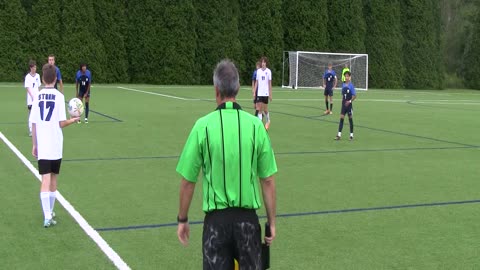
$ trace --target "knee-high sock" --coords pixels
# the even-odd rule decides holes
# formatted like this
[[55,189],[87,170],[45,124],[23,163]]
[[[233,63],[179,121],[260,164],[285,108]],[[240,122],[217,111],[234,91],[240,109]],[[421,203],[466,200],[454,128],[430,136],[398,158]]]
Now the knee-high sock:
[[88,118],[89,110],[89,102],[86,102],[85,105],[85,118]]
[[342,119],[341,117],[339,124],[338,132],[340,132],[338,133],[342,132],[344,121],[343,117]]
[[328,104],[329,104],[327,100],[325,101],[326,109],[327,111],[329,108]]
[[51,211],[50,203],[49,192],[40,192],[40,195],[41,203],[45,219],[50,219],[52,218]]
[[333,102],[330,102],[330,111],[332,111],[333,106]]
[[54,191],[55,192],[51,192],[49,193],[50,205],[51,212],[53,212],[55,202],[56,198],[56,192]]
[[349,118],[350,129],[350,133],[353,133],[353,126],[354,128],[353,123],[353,118]]

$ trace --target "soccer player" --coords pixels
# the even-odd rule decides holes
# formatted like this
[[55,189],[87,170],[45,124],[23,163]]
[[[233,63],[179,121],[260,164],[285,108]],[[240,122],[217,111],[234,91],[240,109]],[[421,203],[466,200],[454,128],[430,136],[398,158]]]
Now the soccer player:
[[[328,63],[328,69],[324,72],[323,79],[323,83],[325,100],[326,110],[324,114],[333,114],[332,110],[333,108],[333,90],[337,85],[338,80],[335,72],[332,67],[332,63]],[[328,99],[330,99],[330,108],[329,106]]]
[[346,82],[345,75],[346,72],[350,72],[350,70],[347,63],[345,63],[344,68],[342,70],[342,83],[345,83]]
[[38,165],[39,173],[42,177],[40,192],[41,203],[44,215],[44,227],[46,228],[56,224],[55,217],[53,210],[56,197],[57,183],[57,177],[60,171],[63,149],[63,139],[62,128],[67,126],[78,120],[79,118],[66,119],[65,102],[64,95],[54,88],[56,80],[56,67],[50,64],[45,64],[42,69],[42,79],[45,86],[37,95],[32,105],[32,110],[30,116],[30,120],[32,123],[32,155],[38,159]]
[[[56,70],[56,82],[54,86],[55,89],[58,89],[63,95],[63,85],[62,76],[60,70],[55,64],[55,56],[52,54],[48,56],[48,63],[54,66]],[[59,84],[60,88],[56,87],[59,86],[56,84]]]
[[345,74],[345,82],[342,86],[342,105],[340,117],[340,121],[337,135],[334,140],[340,140],[343,127],[345,114],[348,114],[350,127],[350,140],[353,140],[353,135],[354,137],[353,130],[354,127],[353,122],[353,102],[356,98],[356,92],[354,87],[351,81],[351,74],[348,70]]
[[[33,101],[34,101],[35,97],[37,97],[38,92],[41,85],[40,77],[38,73],[36,73],[37,68],[36,63],[34,60],[30,60],[29,63],[30,72],[25,76],[24,87],[26,88],[27,94],[27,108],[30,116]],[[29,136],[32,136],[32,124],[30,120],[28,122],[29,132]]]
[[260,69],[261,66],[260,61],[257,61],[256,64],[256,68],[253,73],[252,76],[252,87],[253,101],[255,109],[255,116],[259,117],[258,116],[259,108],[257,107],[257,103],[256,99],[258,91],[258,87],[255,86],[256,78],[257,74],[257,70]]
[[[77,71],[76,76],[76,97],[83,101],[84,101],[85,98],[85,123],[88,123],[89,106],[90,90],[91,82],[92,78],[91,77],[91,72],[87,69],[87,65],[85,63],[81,63],[83,64],[80,64],[80,69]],[[77,123],[81,123],[80,119]]]
[[260,60],[261,64],[261,68],[257,70],[256,82],[255,83],[254,88],[257,89],[257,93],[256,100],[259,105],[257,108],[259,108],[258,118],[263,121],[262,116],[264,114],[266,119],[265,123],[265,127],[268,131],[270,124],[270,118],[268,110],[268,103],[272,101],[272,75],[271,71],[267,66],[268,58],[264,56]]
[[261,269],[261,231],[256,210],[261,208],[262,196],[271,230],[271,237],[264,237],[265,244],[270,245],[276,236],[275,224],[276,196],[274,175],[278,170],[268,134],[258,118],[242,110],[236,99],[240,87],[238,71],[234,64],[227,60],[222,60],[216,67],[213,80],[216,95],[217,109],[198,120],[191,131],[178,162],[176,170],[181,176],[177,236],[182,245],[188,245],[189,235],[188,213],[200,171],[202,172],[203,196],[203,210],[205,214],[202,243],[203,259],[203,269],[234,269],[234,259],[237,260],[242,269]]

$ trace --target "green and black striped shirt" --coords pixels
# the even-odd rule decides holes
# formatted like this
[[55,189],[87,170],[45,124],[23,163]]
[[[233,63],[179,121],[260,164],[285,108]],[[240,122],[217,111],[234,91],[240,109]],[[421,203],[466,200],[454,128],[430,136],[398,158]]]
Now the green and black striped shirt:
[[227,102],[222,104],[213,112],[199,119],[194,126],[188,138],[176,168],[177,172],[190,182],[196,182],[201,168],[203,175],[203,211],[205,212],[232,207],[238,207],[252,209],[257,209],[261,207],[261,193],[258,178],[265,178],[271,176],[277,172],[277,168],[269,137],[261,121],[256,117],[243,111],[237,103]]

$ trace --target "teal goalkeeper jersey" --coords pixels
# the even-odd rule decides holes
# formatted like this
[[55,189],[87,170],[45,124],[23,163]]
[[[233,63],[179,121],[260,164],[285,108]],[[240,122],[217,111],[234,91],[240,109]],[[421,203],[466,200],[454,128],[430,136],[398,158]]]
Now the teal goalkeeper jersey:
[[177,172],[190,182],[196,182],[201,169],[203,177],[203,211],[207,212],[230,207],[239,207],[251,209],[257,209],[261,207],[261,192],[258,178],[265,178],[271,176],[277,172],[277,168],[269,137],[261,121],[256,117],[243,111],[237,103],[227,102],[222,104],[213,112],[199,119],[194,126],[188,138],[176,168]]

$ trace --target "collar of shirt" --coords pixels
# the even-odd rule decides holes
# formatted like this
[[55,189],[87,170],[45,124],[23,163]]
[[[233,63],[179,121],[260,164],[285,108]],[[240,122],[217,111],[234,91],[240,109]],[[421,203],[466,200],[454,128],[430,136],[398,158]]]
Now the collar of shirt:
[[219,105],[216,109],[216,110],[227,109],[235,109],[240,110],[242,109],[240,105],[239,104],[235,102],[228,101]]

